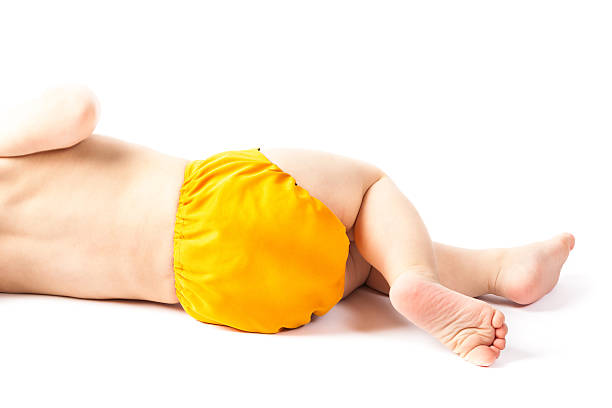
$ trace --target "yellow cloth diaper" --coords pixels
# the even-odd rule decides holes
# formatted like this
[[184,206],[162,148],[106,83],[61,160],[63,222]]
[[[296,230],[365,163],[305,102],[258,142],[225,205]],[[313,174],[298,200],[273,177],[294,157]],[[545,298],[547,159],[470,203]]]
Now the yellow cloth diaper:
[[305,189],[297,185],[294,178],[265,157],[257,148],[247,150],[229,151],[216,154],[204,160],[192,160],[186,165],[183,184],[181,188],[174,234],[174,266],[176,294],[186,313],[203,322],[224,325],[251,332],[274,333],[283,328],[295,328],[310,322],[312,313],[320,316],[326,313],[343,297],[345,268],[349,245],[345,227],[332,211]]

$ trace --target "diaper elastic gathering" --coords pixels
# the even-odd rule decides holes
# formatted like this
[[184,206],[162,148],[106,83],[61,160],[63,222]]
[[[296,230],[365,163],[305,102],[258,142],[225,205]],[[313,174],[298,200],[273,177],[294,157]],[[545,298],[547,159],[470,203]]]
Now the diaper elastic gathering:
[[219,324],[250,332],[275,333],[284,328],[295,328],[310,322],[313,313],[318,316],[325,314],[343,297],[345,268],[350,243],[344,225],[328,207],[296,183],[295,179],[269,160],[256,148],[218,153],[204,160],[190,161],[186,166],[177,210],[174,237],[174,269],[176,294],[184,310],[195,319],[206,323]]

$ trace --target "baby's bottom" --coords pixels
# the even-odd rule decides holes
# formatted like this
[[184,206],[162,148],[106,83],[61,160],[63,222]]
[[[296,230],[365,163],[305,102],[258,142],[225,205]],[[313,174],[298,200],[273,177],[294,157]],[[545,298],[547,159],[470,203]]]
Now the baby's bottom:
[[476,364],[490,365],[505,346],[506,327],[503,314],[486,303],[471,297],[492,293],[508,298],[519,303],[531,303],[548,293],[556,284],[561,267],[573,246],[573,237],[569,234],[562,234],[550,240],[512,249],[466,250],[432,242],[425,227],[416,210],[387,175],[377,167],[361,161],[329,153],[300,149],[273,149],[261,148],[261,153],[296,179],[297,183],[325,204],[344,224],[351,242],[346,274],[345,296],[364,283],[373,288],[389,294],[393,306],[413,323],[429,332],[457,354]]

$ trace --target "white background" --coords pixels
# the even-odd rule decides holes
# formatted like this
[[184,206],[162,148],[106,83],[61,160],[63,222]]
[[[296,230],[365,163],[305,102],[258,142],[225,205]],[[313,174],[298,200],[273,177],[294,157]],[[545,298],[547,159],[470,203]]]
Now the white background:
[[98,133],[146,145],[169,154],[195,159],[223,150],[261,146],[316,148],[363,159],[384,168],[417,207],[436,241],[473,248],[518,245],[570,230],[578,239],[556,289],[534,305],[519,307],[493,298],[508,319],[508,347],[492,368],[478,368],[462,361],[395,313],[386,298],[364,288],[308,326],[276,335],[248,334],[196,322],[178,307],[135,301],[93,301],[37,295],[0,295],[0,406],[230,406],[241,403],[299,406],[365,405],[424,406],[440,403],[456,406],[529,406],[564,402],[588,406],[609,404],[611,244],[610,150],[607,143],[612,135],[612,6],[607,1],[323,1],[125,2],[2,2],[0,8],[0,108],[5,108],[52,85],[75,82],[91,86],[103,103]]

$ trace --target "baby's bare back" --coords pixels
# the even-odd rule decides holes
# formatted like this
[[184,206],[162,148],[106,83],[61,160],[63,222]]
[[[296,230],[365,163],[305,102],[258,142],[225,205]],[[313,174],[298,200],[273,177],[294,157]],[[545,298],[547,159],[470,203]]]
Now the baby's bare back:
[[71,148],[38,153],[19,157],[0,158],[0,292],[39,293],[88,298],[130,298],[176,303],[172,262],[174,221],[186,160],[165,155],[144,147],[101,136],[94,135]]

